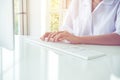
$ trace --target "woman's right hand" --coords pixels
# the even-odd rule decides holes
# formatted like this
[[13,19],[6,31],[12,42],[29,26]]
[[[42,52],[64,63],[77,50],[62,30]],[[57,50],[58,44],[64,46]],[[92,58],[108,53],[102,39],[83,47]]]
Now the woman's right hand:
[[61,42],[64,41],[62,42],[67,41],[67,43],[71,43],[75,44],[82,43],[80,42],[81,38],[80,36],[76,36],[66,31],[60,31],[58,32],[46,32],[41,38],[42,40],[47,41],[57,42]]
[[58,31],[60,32],[47,32],[41,37],[40,38],[41,40],[46,41],[50,41],[54,42],[54,39],[53,38],[60,33],[64,32],[62,31]]

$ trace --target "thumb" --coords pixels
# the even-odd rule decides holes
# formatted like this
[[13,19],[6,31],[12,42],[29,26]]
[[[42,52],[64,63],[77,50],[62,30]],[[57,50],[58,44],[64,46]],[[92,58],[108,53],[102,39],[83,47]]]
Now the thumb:
[[59,41],[62,42],[67,43],[71,43],[70,40],[67,39],[67,37],[63,37],[65,38],[60,38]]

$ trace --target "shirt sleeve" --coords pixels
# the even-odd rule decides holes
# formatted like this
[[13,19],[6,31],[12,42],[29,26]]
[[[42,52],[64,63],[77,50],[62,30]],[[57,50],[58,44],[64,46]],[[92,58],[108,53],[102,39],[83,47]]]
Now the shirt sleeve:
[[73,33],[73,25],[74,15],[76,15],[76,10],[77,4],[76,6],[77,2],[78,1],[80,0],[72,0],[70,5],[67,11],[67,13],[63,22],[63,25],[59,27],[59,30],[62,31],[67,31],[71,33]]
[[120,36],[120,3],[119,1],[119,6],[117,12],[116,22],[115,25],[116,29],[115,33],[119,34]]

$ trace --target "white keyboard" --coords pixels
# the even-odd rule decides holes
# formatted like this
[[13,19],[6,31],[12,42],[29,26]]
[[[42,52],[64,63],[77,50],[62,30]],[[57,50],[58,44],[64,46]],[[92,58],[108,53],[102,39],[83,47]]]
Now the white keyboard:
[[93,59],[104,56],[106,55],[104,53],[93,50],[89,50],[84,48],[78,48],[80,49],[76,48],[78,49],[72,49],[72,48],[68,50],[64,50],[67,51],[65,52],[72,55],[78,57],[88,60]]
[[88,60],[93,59],[100,57],[105,56],[105,54],[101,52],[93,50],[90,50],[83,47],[80,47],[80,45],[77,45],[65,43],[59,43],[49,42],[43,41],[39,39],[28,38],[27,40],[31,41],[40,45],[41,46],[47,47],[48,48],[57,50],[65,53],[66,54],[71,55],[84,59]]

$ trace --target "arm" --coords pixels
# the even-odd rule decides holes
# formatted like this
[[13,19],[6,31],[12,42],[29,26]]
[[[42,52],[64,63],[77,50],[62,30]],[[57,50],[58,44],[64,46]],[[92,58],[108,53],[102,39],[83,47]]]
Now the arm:
[[115,33],[108,34],[95,36],[74,36],[74,35],[69,33],[69,32],[64,31],[60,33],[53,37],[54,40],[52,41],[56,42],[64,40],[67,40],[71,42],[69,43],[76,44],[92,44],[107,45],[120,45],[120,35],[119,35]]
[[115,33],[111,33],[111,34],[102,35],[96,36],[90,36],[78,37],[79,39],[79,43],[88,44],[94,44],[107,45],[120,45],[120,35],[119,35]]
[[62,36],[63,38],[60,40],[64,39],[62,40],[66,39],[70,41],[72,43],[77,43],[90,44],[94,44],[109,45],[120,45],[120,6],[119,4],[118,8],[115,21],[115,25],[116,29],[115,33],[106,34],[102,35],[99,35],[95,36],[97,35],[93,36],[82,36],[84,37],[75,36],[73,37],[72,35],[68,37],[67,36],[69,35],[65,36],[68,38],[63,37],[65,35]]
[[95,36],[76,36],[66,31],[60,31],[62,32],[53,33],[50,35],[45,34],[48,36],[46,36],[48,39],[48,41],[51,41],[50,38],[51,40],[51,37],[53,42],[57,42],[61,41],[66,40],[73,44],[93,44],[97,45],[95,44],[102,45],[120,45],[120,35],[119,35],[115,33],[101,35]]

